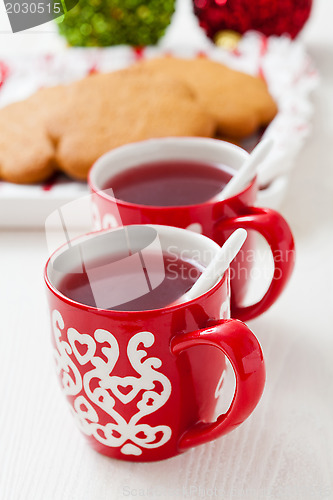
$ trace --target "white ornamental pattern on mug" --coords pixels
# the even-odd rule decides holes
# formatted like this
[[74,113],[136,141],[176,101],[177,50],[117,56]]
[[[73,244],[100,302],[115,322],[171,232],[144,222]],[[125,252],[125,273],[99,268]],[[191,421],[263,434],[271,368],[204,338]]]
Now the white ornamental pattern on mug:
[[[152,426],[139,422],[142,418],[155,412],[167,402],[171,393],[171,384],[168,378],[158,370],[162,364],[161,359],[154,357],[147,357],[147,351],[138,349],[140,343],[147,349],[154,344],[155,338],[151,332],[145,331],[137,333],[128,341],[127,350],[127,356],[131,365],[139,376],[130,376],[120,377],[111,374],[119,358],[120,352],[117,340],[109,331],[102,329],[96,329],[93,335],[83,334],[72,328],[67,328],[67,341],[62,339],[62,330],[66,329],[63,319],[59,311],[54,310],[52,314],[52,322],[56,345],[55,356],[57,368],[64,394],[75,397],[72,411],[79,427],[85,434],[92,436],[101,443],[110,447],[121,447],[120,451],[126,455],[142,455],[142,448],[150,449],[159,447],[165,444],[171,437],[171,427],[164,425]],[[144,391],[136,406],[138,410],[127,420],[115,410],[116,399],[125,405],[134,400],[142,390]],[[93,404],[108,414],[113,421],[104,425],[100,424],[98,414]],[[94,367],[85,372],[82,377],[78,365],[85,366],[89,362]],[[108,344],[100,349],[105,358],[95,355],[97,344]],[[156,382],[158,382],[158,392],[156,392]],[[84,354],[80,354],[84,348]]]
[[228,297],[222,304],[220,310],[220,319],[230,319],[230,300]]
[[203,229],[201,224],[199,223],[193,223],[191,224],[184,229],[186,229],[193,232],[200,234],[203,234]]
[[[92,216],[92,221],[94,230],[109,229],[116,228],[121,226],[114,215],[110,213],[106,213],[102,216],[97,206],[94,202],[91,202]],[[193,223],[188,226],[184,229],[194,232],[198,234],[203,234],[203,229],[201,223]]]
[[91,202],[92,218],[92,222],[94,230],[98,231],[102,229],[113,229],[117,228],[121,226],[118,222],[116,218],[113,214],[107,213],[102,216],[101,215],[97,206],[94,202]]

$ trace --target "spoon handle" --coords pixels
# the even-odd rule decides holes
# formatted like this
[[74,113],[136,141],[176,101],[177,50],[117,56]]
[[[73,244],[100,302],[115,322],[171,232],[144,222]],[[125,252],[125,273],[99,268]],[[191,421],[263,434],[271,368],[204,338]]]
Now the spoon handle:
[[247,235],[247,231],[243,228],[239,228],[232,233],[218,252],[214,258],[189,291],[185,294],[184,299],[186,300],[190,300],[204,293],[210,289],[225,272],[228,268],[231,262],[238,253],[246,239]]
[[264,139],[256,146],[241,168],[231,179],[226,185],[222,191],[220,197],[221,200],[229,198],[241,191],[241,189],[249,183],[255,175],[258,167],[263,161],[267,156],[273,146],[274,142],[272,139]]

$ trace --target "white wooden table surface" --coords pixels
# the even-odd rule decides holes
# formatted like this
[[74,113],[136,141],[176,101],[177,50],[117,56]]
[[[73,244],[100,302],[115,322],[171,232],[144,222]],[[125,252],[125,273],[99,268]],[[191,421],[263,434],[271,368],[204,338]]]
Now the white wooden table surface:
[[[242,500],[253,499],[310,500],[333,499],[333,62],[333,6],[331,0],[317,0],[309,23],[302,37],[322,76],[321,84],[314,96],[316,110],[313,122],[313,133],[299,157],[292,177],[288,196],[281,210],[294,231],[297,248],[297,265],[290,284],[282,297],[267,313],[250,324],[260,340],[265,354],[267,369],[267,382],[263,398],[252,416],[234,432],[216,441],[164,462],[149,464],[133,464],[109,459],[92,451],[74,426],[57,384],[49,341],[50,335],[42,272],[47,253],[44,232],[5,231],[0,234],[0,500],[108,500],[130,498],[172,499],[207,498]],[[44,27],[44,33],[0,34],[0,51],[37,50],[61,46],[59,40]],[[164,42],[184,40],[184,32],[193,32],[193,42],[199,45],[205,40],[198,33],[193,19],[188,14],[189,2],[180,0],[177,17]],[[0,9],[0,30],[9,29]]]

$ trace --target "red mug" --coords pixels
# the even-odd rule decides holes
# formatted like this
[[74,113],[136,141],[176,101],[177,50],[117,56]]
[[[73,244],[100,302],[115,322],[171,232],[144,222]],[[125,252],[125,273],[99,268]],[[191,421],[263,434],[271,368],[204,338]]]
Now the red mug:
[[[195,299],[182,303],[175,303],[159,309],[134,311],[109,310],[88,306],[70,299],[58,291],[62,276],[81,264],[80,256],[88,253],[91,259],[112,252],[119,228],[83,236],[56,250],[45,266],[45,274],[53,333],[53,343],[57,368],[61,386],[78,426],[94,449],[110,457],[134,461],[152,461],[164,459],[181,453],[190,448],[212,440],[234,429],[250,415],[259,401],[264,387],[265,375],[263,356],[258,340],[244,323],[229,318],[230,302],[229,276],[228,272],[208,291]],[[204,236],[177,228],[162,226],[149,226],[156,229],[163,252],[172,247],[174,253],[192,255],[202,266],[206,267],[219,249],[217,244]],[[218,395],[222,396],[220,388],[228,358],[235,373],[236,385],[234,396],[228,410],[213,421]],[[137,232],[135,253],[141,251],[140,230],[148,226],[132,226]]]
[[287,284],[294,266],[295,249],[292,233],[287,223],[281,215],[272,209],[255,207],[258,189],[256,179],[244,188],[240,193],[225,200],[219,200],[218,196],[211,200],[196,205],[159,207],[126,202],[115,198],[102,188],[110,181],[110,172],[114,175],[134,166],[151,162],[181,160],[209,163],[214,165],[223,164],[238,171],[248,155],[244,150],[232,144],[218,140],[202,138],[163,138],[144,141],[124,146],[107,153],[97,160],[90,171],[88,180],[92,195],[93,218],[95,229],[134,224],[158,224],[179,227],[201,233],[222,245],[234,230],[240,227],[260,233],[268,243],[274,260],[274,273],[267,290],[263,297],[254,304],[247,306],[242,305],[249,287],[253,260],[253,252],[255,248],[253,233],[249,232],[247,240],[239,254],[231,265],[231,309],[233,317],[246,321],[256,317],[268,309],[277,299]]

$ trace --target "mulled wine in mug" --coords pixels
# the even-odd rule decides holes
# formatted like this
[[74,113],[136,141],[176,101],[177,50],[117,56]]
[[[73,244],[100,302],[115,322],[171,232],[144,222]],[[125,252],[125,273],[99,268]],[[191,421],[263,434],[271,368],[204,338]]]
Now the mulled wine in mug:
[[[250,230],[248,238],[242,250],[231,266],[231,307],[233,316],[243,320],[252,319],[267,310],[275,301],[286,286],[294,266],[294,242],[290,228],[282,216],[274,210],[256,207],[258,187],[256,179],[251,180],[237,195],[224,199],[220,197],[222,190],[237,170],[242,166],[248,155],[244,150],[232,144],[218,140],[202,138],[162,138],[149,140],[124,146],[105,154],[93,166],[89,174],[89,183],[92,194],[94,224],[96,229],[133,224],[158,224],[178,227],[191,230],[207,236],[222,245],[232,232],[240,227]],[[251,281],[255,243],[252,231],[256,231],[264,237],[268,244],[274,260],[274,270],[273,277],[264,296],[251,306],[242,306]]]
[[[46,265],[45,274],[51,318],[54,353],[60,384],[77,425],[94,449],[113,458],[136,461],[152,461],[167,458],[223,435],[241,424],[252,412],[260,399],[264,387],[265,373],[262,351],[255,336],[244,323],[230,318],[230,291],[228,271],[206,292],[188,301],[183,295],[221,248],[209,238],[174,227],[142,225],[98,232],[75,239],[55,252]],[[215,408],[219,396],[224,397],[221,388],[227,359],[231,362],[236,381],[235,393],[228,410],[215,420]]]

